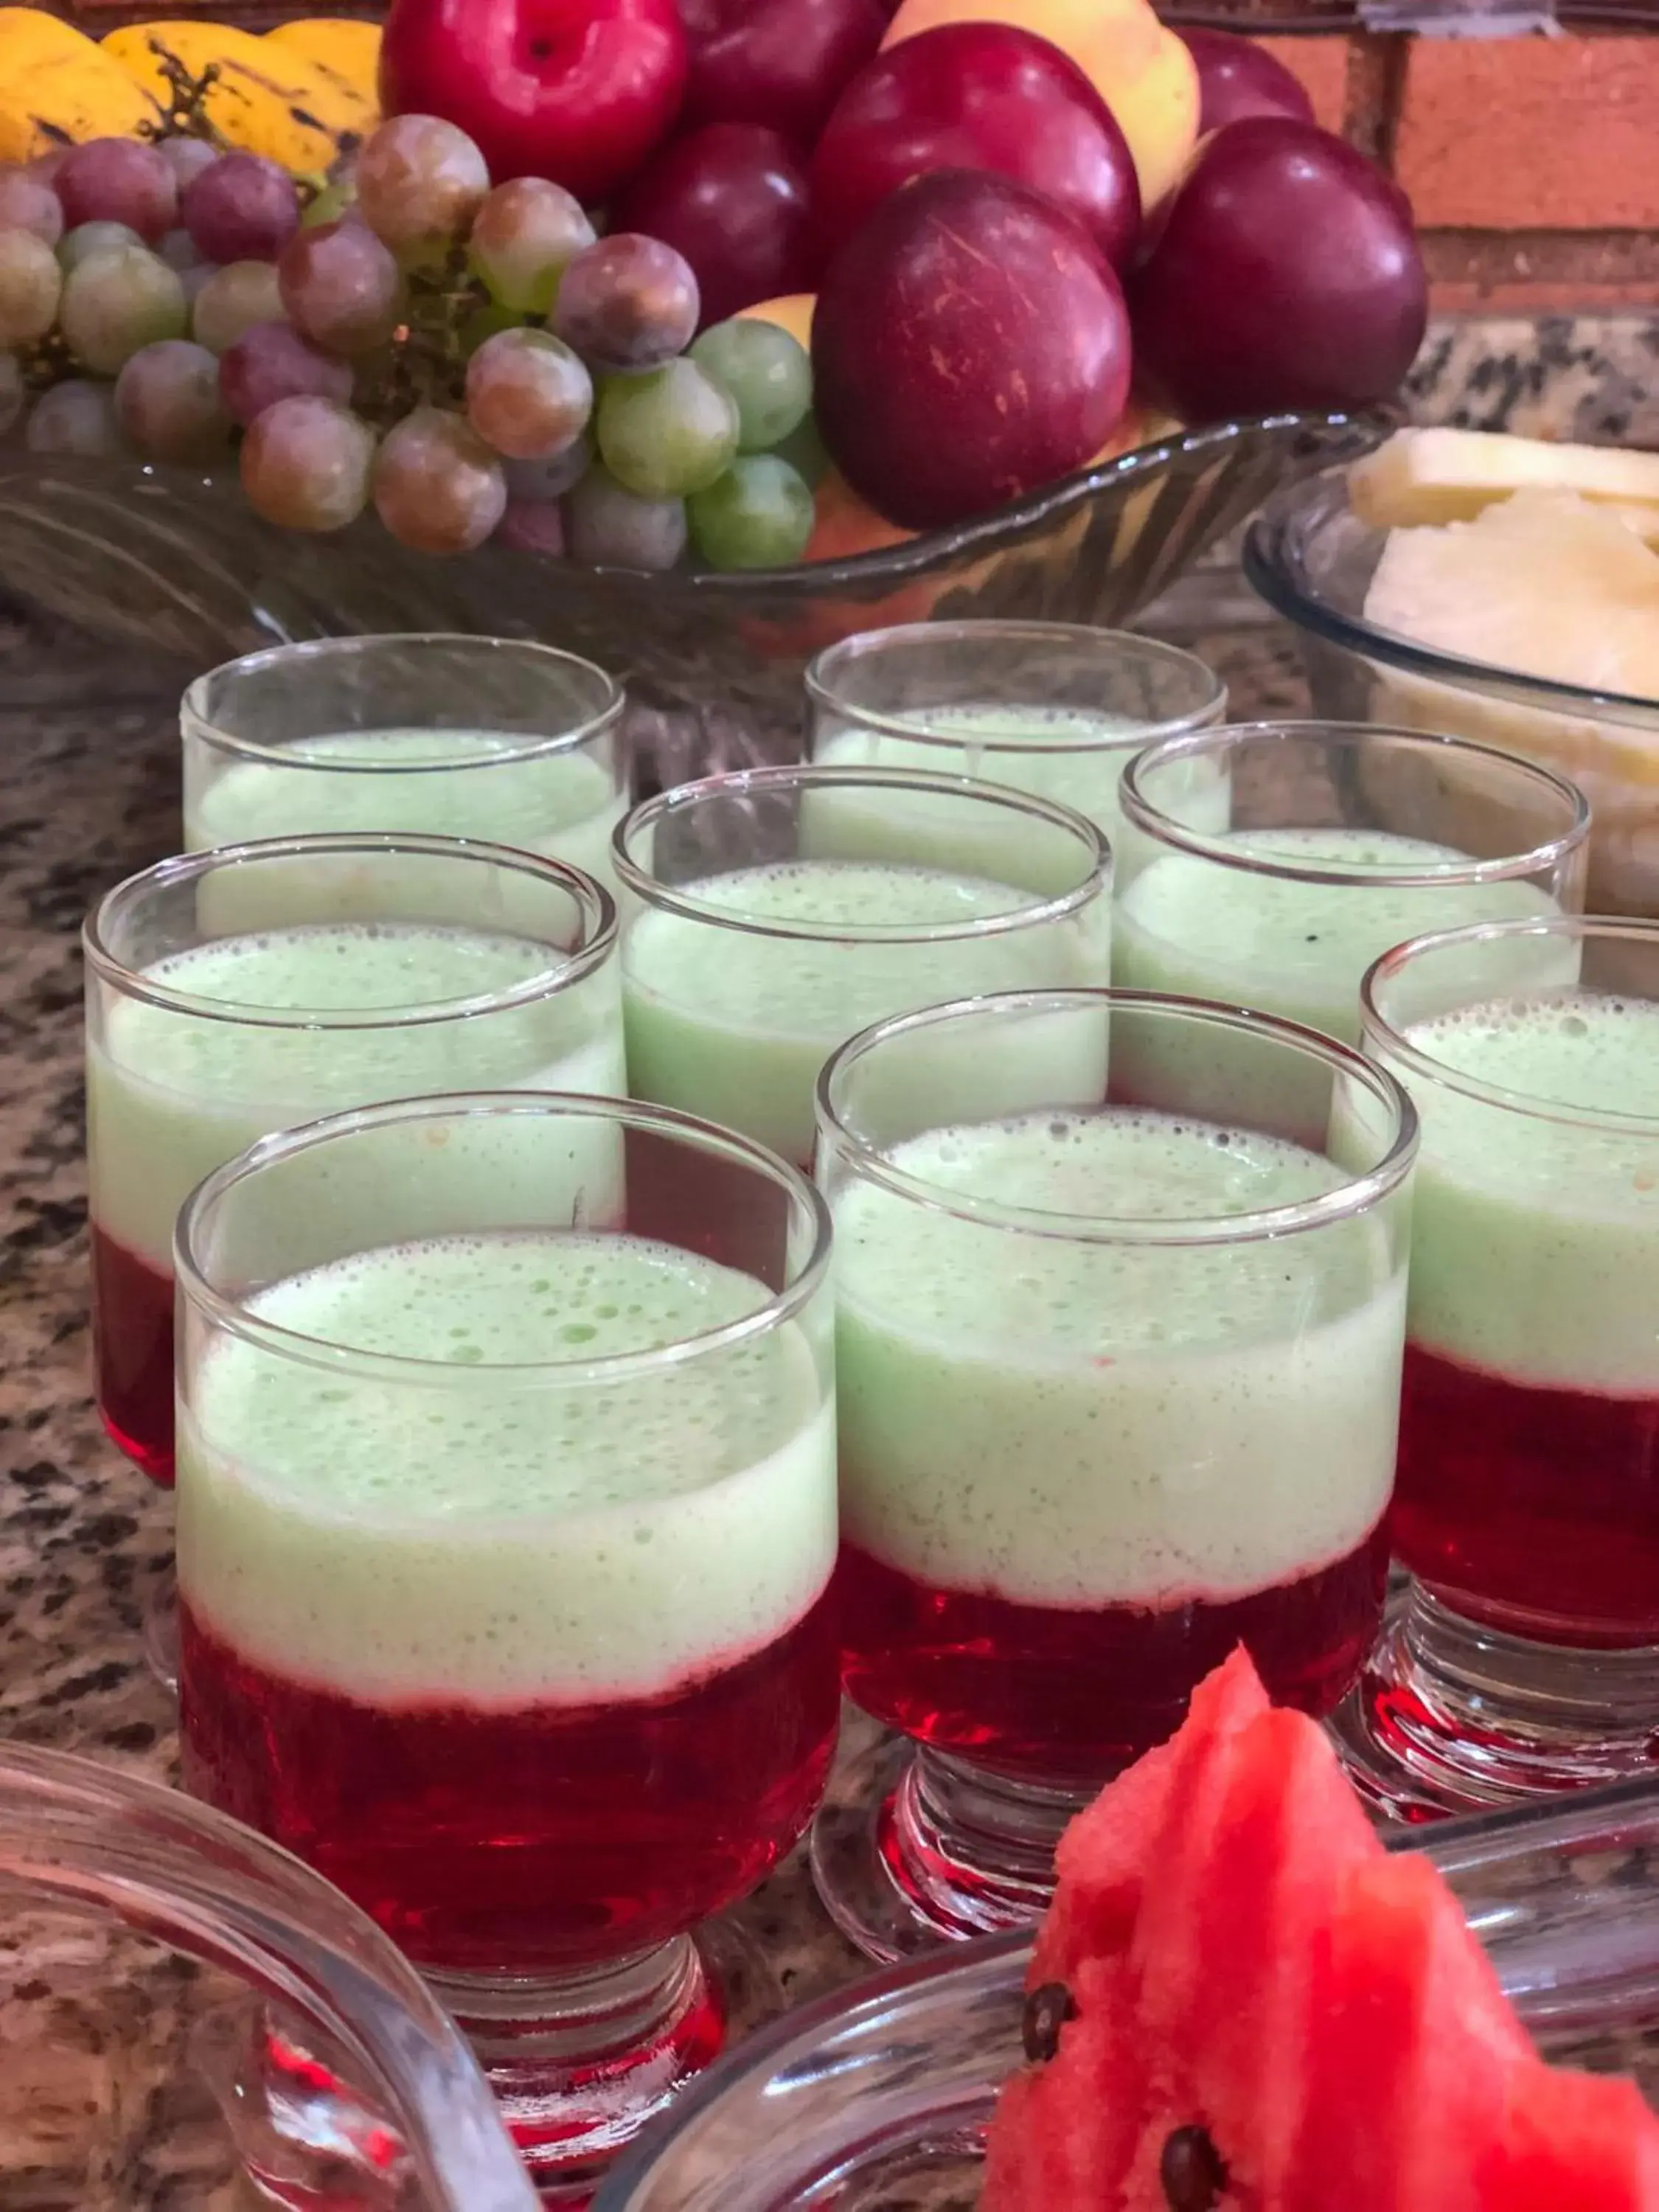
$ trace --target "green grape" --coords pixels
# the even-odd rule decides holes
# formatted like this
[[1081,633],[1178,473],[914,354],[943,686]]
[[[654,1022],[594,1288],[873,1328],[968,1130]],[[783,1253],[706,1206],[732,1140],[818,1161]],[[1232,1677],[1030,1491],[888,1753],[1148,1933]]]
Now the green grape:
[[562,186],[540,178],[518,178],[497,186],[488,194],[475,220],[469,245],[472,266],[498,304],[520,313],[545,315],[550,311],[563,270],[576,253],[594,242],[596,232],[579,201]]
[[515,312],[493,303],[487,303],[471,313],[462,323],[458,335],[462,359],[467,362],[491,338],[508,330],[520,330],[525,327],[522,317]]
[[822,482],[831,464],[817,423],[815,414],[809,410],[794,429],[773,449],[780,458],[788,462],[808,483],[815,488]]
[[812,490],[795,470],[773,454],[740,455],[714,483],[688,500],[688,519],[692,541],[709,568],[720,570],[786,568],[799,560],[811,535],[816,514]]
[[276,270],[271,262],[248,260],[232,263],[214,270],[197,291],[191,307],[191,336],[197,343],[218,356],[258,325],[284,320]]
[[190,318],[185,291],[178,275],[151,252],[139,247],[118,247],[93,255],[71,270],[64,281],[58,319],[63,335],[75,360],[96,373],[113,376],[143,345],[185,335]]
[[641,499],[623,487],[598,464],[590,466],[565,498],[566,549],[573,559],[591,565],[658,571],[673,568],[684,551],[688,534],[684,503],[678,499]]
[[790,333],[763,319],[735,318],[703,331],[690,349],[690,358],[727,392],[738,410],[740,453],[770,451],[797,428],[810,409],[812,393],[811,362],[806,352]]
[[95,253],[122,246],[143,247],[144,241],[137,232],[117,222],[99,221],[85,222],[67,232],[59,240],[56,251],[60,265],[66,274]]
[[641,375],[612,377],[604,388],[596,414],[596,436],[600,454],[610,471],[625,489],[647,500],[684,498],[712,484],[726,469],[737,451],[738,410],[727,393],[689,358],[681,357]]
[[339,221],[355,208],[357,196],[354,180],[323,184],[301,210],[301,228],[317,228]]
[[0,348],[33,345],[47,334],[57,315],[64,282],[60,266],[52,247],[33,231],[17,228],[0,230]]

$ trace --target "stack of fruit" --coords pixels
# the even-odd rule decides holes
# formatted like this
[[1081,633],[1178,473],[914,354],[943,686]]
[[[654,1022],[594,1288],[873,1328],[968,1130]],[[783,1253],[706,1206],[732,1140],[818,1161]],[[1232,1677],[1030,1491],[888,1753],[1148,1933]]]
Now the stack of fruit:
[[767,568],[867,548],[987,513],[1178,422],[1373,401],[1396,386],[1421,338],[1426,292],[1407,204],[1378,170],[1313,122],[1296,81],[1239,40],[1176,37],[1143,0],[904,0],[889,22],[882,0],[574,0],[570,40],[538,38],[524,0],[395,0],[378,60],[383,122],[354,150],[337,101],[362,94],[361,27],[313,23],[294,66],[329,71],[336,108],[250,104],[217,27],[159,25],[116,33],[93,54],[123,69],[158,118],[0,173],[0,402],[29,447],[210,465],[236,446],[249,502],[281,526],[332,532],[372,505],[403,544],[440,554],[486,542],[635,568]]

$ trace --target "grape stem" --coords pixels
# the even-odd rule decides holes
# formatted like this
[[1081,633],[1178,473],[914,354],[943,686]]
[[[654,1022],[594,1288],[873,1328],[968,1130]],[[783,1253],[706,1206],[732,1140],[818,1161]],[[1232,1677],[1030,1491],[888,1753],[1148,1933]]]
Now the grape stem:
[[166,82],[169,95],[167,106],[161,122],[139,124],[137,135],[155,143],[170,138],[189,137],[201,139],[223,151],[229,150],[229,143],[211,120],[205,104],[222,76],[221,66],[210,62],[198,75],[193,74],[161,40],[153,38],[147,41]]

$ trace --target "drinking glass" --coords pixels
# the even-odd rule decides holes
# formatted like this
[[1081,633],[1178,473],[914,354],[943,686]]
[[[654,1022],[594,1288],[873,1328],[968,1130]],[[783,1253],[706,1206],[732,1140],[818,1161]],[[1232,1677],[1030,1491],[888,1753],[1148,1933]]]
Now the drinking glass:
[[807,670],[809,750],[824,764],[959,773],[1036,793],[1073,806],[1114,837],[1119,826],[1118,785],[1123,767],[1144,745],[1220,721],[1227,706],[1224,684],[1200,659],[1178,647],[1130,633],[1042,622],[988,621],[902,625],[855,635],[818,653]]
[[1360,1784],[1383,1809],[1409,1819],[1653,1771],[1659,1697],[1659,922],[1553,916],[1433,933],[1388,952],[1368,973],[1363,993],[1365,1052],[1408,1085],[1423,1119],[1394,1546],[1413,1583],[1341,1724]]
[[860,1029],[893,1012],[975,992],[1026,987],[1104,984],[1110,962],[1110,854],[1097,828],[1056,802],[961,777],[810,765],[756,769],[681,786],[635,808],[617,831],[615,867],[623,923],[624,1014],[632,1092],[741,1130],[804,1166],[813,1152],[813,1086],[827,1053]]
[[184,844],[191,851],[280,836],[368,831],[462,836],[507,844],[570,862],[605,881],[611,832],[627,805],[619,733],[624,703],[620,686],[592,663],[547,646],[520,641],[436,634],[323,639],[268,648],[228,663],[194,681],[183,696]]
[[[1384,1589],[1403,1336],[1413,1109],[1394,1078],[1338,1042],[1279,1019],[1197,1001],[1114,990],[1004,994],[927,1010],[875,1026],[835,1054],[818,1086],[818,1174],[836,1223],[842,1540],[838,1571],[847,1695],[907,1739],[874,1802],[819,1818],[814,1873],[836,1923],[873,1957],[1031,1920],[1048,1899],[1058,1832],[1107,1778],[1175,1731],[1195,1682],[1243,1641],[1276,1700],[1325,1714],[1351,1687],[1376,1638]],[[1284,1079],[1287,1105],[1275,1115],[1262,1085],[1243,1112],[1231,1096],[1230,1048],[1243,1036]],[[1307,1093],[1317,1078],[1326,1101],[1320,1135],[1308,1133]]]
[[617,1100],[504,1093],[398,1101],[268,1138],[207,1179],[181,1214],[178,1480],[181,1729],[187,1786],[302,1857],[367,1910],[415,1962],[471,2040],[516,2140],[545,2186],[574,2191],[721,2045],[726,2001],[688,1931],[751,1889],[804,1832],[828,1773],[839,1710],[830,1580],[836,1529],[828,1211],[808,1182],[754,1145],[685,1117]]
[[86,924],[87,1089],[94,1355],[99,1414],[117,1447],[158,1484],[172,1481],[173,1439],[173,1227],[185,1197],[206,1174],[261,1135],[333,1109],[461,1085],[624,1091],[614,907],[605,890],[573,866],[499,847],[414,836],[274,839],[167,860],[109,891]]
[[[1121,986],[1201,996],[1263,1009],[1357,1043],[1359,981],[1371,961],[1395,944],[1432,928],[1582,907],[1590,810],[1577,789],[1536,764],[1465,740],[1368,726],[1322,722],[1268,722],[1219,728],[1152,746],[1129,764],[1122,780],[1123,830],[1118,846],[1114,981]],[[1254,1054],[1242,1054],[1240,1085],[1251,1083]]]

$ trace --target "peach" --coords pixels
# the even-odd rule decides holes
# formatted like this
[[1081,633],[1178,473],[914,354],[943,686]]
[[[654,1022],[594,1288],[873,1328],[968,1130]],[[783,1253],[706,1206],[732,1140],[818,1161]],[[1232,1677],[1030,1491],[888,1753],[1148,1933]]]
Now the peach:
[[943,24],[968,20],[1009,22],[1046,39],[1069,56],[1092,81],[1121,129],[1133,156],[1145,209],[1151,210],[1181,178],[1197,141],[1200,99],[1197,67],[1183,40],[1162,23],[1146,0],[902,0],[889,27],[884,46]]

